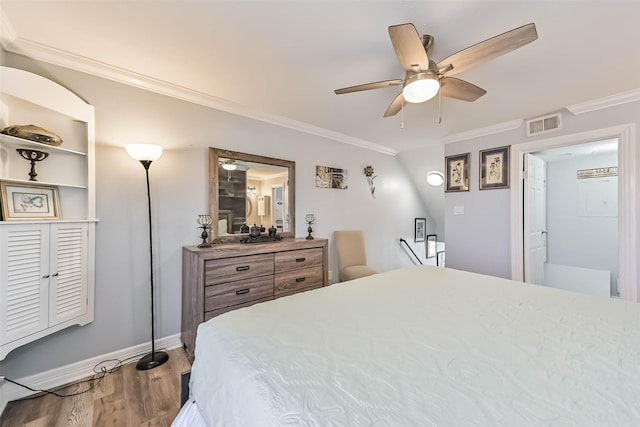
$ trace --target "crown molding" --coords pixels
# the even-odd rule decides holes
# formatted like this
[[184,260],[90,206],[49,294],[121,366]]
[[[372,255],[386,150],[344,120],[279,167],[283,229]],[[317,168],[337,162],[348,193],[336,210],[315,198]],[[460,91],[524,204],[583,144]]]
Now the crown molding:
[[5,47],[13,42],[17,38],[17,34],[15,30],[3,10],[0,6],[0,42]]
[[570,112],[576,115],[625,104],[628,103],[640,101],[640,89],[634,90],[613,95],[598,99],[571,105],[566,107]]
[[256,111],[246,106],[218,97],[127,70],[39,43],[18,37],[0,7],[0,31],[3,35],[0,40],[5,50],[34,59],[114,81],[203,106],[301,132],[393,156],[397,155],[398,151],[392,148],[309,124],[280,116],[268,114]]
[[472,139],[516,129],[522,125],[523,119],[514,120],[472,130],[446,136],[441,139],[443,144],[448,144],[461,141]]

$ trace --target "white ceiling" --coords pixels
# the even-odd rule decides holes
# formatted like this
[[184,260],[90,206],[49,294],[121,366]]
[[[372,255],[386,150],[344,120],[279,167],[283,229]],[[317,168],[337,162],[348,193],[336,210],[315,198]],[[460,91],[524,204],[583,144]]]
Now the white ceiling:
[[[167,93],[187,94],[202,103],[347,142],[370,146],[392,153],[437,143],[442,137],[521,118],[529,118],[560,110],[567,106],[640,88],[640,56],[637,52],[640,35],[640,1],[296,1],[56,1],[0,0],[3,28],[1,39],[7,50],[146,87],[165,87]],[[384,111],[399,92],[399,86],[358,93],[334,95],[335,88],[404,77],[388,37],[387,26],[412,22],[419,32],[436,36],[431,56],[436,61],[480,41],[534,21],[540,38],[535,42],[456,76],[484,88],[488,93],[474,103],[442,98],[442,124],[437,124],[437,98],[426,103],[406,107],[402,129],[400,116],[383,119]]]

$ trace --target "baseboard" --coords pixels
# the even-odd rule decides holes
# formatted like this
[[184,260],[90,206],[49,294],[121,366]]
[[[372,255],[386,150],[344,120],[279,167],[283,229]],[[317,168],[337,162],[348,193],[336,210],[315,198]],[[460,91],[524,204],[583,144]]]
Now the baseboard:
[[[142,344],[119,350],[40,373],[22,378],[11,378],[15,381],[29,386],[35,389],[50,389],[79,380],[94,374],[94,367],[102,361],[114,359],[123,360],[148,352],[152,344],[148,342]],[[33,392],[5,381],[0,381],[0,415],[2,414],[8,402],[31,395]],[[183,346],[180,339],[180,334],[174,335],[162,338],[156,340],[156,348],[163,348],[169,350]]]

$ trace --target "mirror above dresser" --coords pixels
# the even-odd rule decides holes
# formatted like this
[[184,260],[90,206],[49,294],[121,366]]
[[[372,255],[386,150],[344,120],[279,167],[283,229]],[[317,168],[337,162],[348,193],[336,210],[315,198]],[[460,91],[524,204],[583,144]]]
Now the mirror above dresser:
[[211,226],[214,238],[219,241],[238,241],[242,236],[239,231],[243,225],[261,225],[266,228],[275,227],[278,233],[284,237],[295,235],[295,162],[286,160],[209,147],[209,189],[210,213],[214,220]]

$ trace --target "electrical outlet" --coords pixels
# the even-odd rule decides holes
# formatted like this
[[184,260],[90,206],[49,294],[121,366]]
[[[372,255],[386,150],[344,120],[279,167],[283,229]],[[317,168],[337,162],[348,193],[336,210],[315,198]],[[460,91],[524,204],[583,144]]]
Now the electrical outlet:
[[4,376],[0,376],[0,382],[4,381],[5,377]]
[[332,272],[330,269],[328,272],[328,280],[332,280]]

